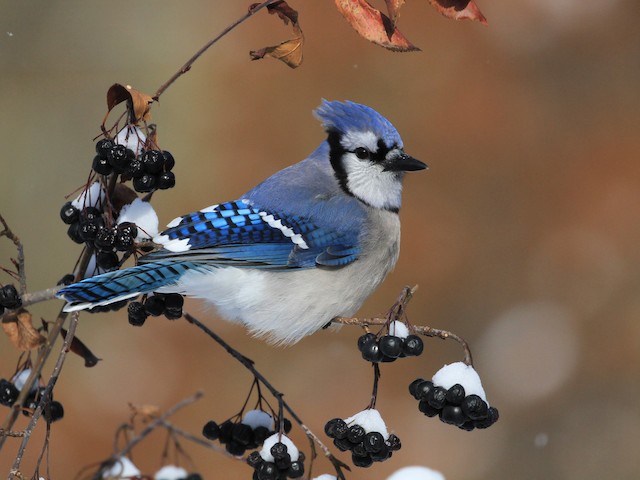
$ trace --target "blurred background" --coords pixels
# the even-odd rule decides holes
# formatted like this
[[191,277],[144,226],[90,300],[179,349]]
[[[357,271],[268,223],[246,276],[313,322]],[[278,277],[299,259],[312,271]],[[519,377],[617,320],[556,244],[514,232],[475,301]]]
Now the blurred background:
[[[463,359],[457,343],[428,339],[423,357],[383,365],[378,408],[404,446],[390,461],[348,474],[348,479],[383,479],[401,466],[419,464],[442,471],[448,479],[640,479],[640,373],[640,220],[640,3],[630,0],[499,0],[478,2],[490,25],[445,20],[423,0],[406,3],[398,27],[422,52],[394,55],[358,37],[329,2],[292,2],[306,37],[304,65],[295,71],[272,59],[250,62],[248,52],[287,39],[291,31],[265,12],[248,21],[210,50],[164,94],[152,113],[161,146],[175,154],[177,187],[153,197],[162,225],[183,213],[238,196],[272,173],[307,156],[325,136],[311,113],[321,98],[358,101],[374,107],[390,119],[402,134],[407,152],[428,163],[431,169],[406,177],[403,212],[402,252],[397,268],[360,311],[361,316],[383,315],[405,285],[421,286],[408,311],[412,322],[452,330],[469,340],[488,398],[501,412],[501,420],[490,429],[468,433],[421,415],[406,386],[417,377],[429,377],[444,364]],[[66,196],[86,182],[110,84],[118,82],[152,93],[202,45],[246,11],[247,3],[230,1],[74,2],[5,2],[0,9],[0,212],[24,242],[30,291],[51,287],[72,268],[81,248],[70,241],[58,214]],[[112,453],[114,432],[130,416],[129,404],[155,404],[163,410],[202,388],[206,398],[175,415],[172,422],[198,435],[206,420],[222,421],[239,411],[252,379],[216,345],[186,323],[151,318],[142,329],[129,326],[125,312],[82,316],[77,334],[103,361],[89,370],[78,357],[69,356],[54,394],[67,413],[51,430],[50,479],[72,479],[83,466],[103,460]],[[242,328],[225,322],[195,301],[186,307],[254,361],[311,428],[320,434],[327,419],[352,415],[369,404],[372,372],[355,347],[360,330],[322,331],[290,348],[275,348],[248,337]],[[187,442],[192,467],[207,479],[249,479],[251,470],[241,463]],[[164,434],[156,433],[134,450],[134,462],[148,474],[160,467]],[[11,377],[19,356],[5,336],[0,335],[0,377]],[[23,462],[24,472],[31,475],[45,431],[41,424]],[[19,442],[9,438],[0,456],[0,472],[8,472]],[[33,306],[34,319],[54,320],[60,301]],[[0,239],[0,265],[8,266],[16,251],[6,239]],[[314,474],[332,472],[325,460],[317,461]],[[293,439],[306,445],[298,430]]]

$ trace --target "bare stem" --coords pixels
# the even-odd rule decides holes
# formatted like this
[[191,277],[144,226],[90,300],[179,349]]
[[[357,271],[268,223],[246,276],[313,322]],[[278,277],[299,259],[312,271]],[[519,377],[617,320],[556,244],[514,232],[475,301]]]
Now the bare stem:
[[16,247],[18,253],[17,264],[19,278],[20,292],[21,297],[27,290],[26,280],[25,263],[23,245],[17,236],[12,232],[4,218],[0,214],[0,223],[3,227],[3,229],[0,233],[0,237],[4,236],[13,242]]

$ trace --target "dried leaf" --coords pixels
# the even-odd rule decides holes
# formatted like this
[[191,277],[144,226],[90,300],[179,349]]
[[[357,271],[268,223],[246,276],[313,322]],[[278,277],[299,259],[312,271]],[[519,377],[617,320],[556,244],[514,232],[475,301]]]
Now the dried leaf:
[[[85,367],[89,368],[95,366],[101,359],[95,356],[91,351],[78,337],[74,336],[71,342],[70,349],[73,353],[75,353],[84,359],[85,363]],[[64,339],[66,339],[67,332],[65,329],[61,329],[61,332]]]
[[141,417],[141,421],[144,423],[147,423],[159,417],[160,415],[160,408],[157,406],[148,404],[140,405],[134,405],[129,402],[129,406],[132,412],[132,417]]
[[459,20],[466,19],[478,21],[484,25],[488,24],[487,20],[481,12],[475,2],[475,0],[429,0],[430,4],[443,15],[448,18]]
[[[266,56],[274,58],[283,62],[292,68],[296,68],[302,64],[303,56],[303,52],[302,47],[304,43],[304,36],[302,31],[298,22],[298,13],[284,1],[273,4],[267,7],[269,13],[276,14],[287,25],[291,22],[294,34],[293,38],[274,46],[268,46],[258,50],[250,51],[250,55],[252,60],[262,59]],[[256,7],[254,3],[250,8]]]
[[394,25],[391,19],[378,10],[373,7],[365,0],[335,0],[335,4],[339,11],[353,28],[364,38],[378,45],[393,51],[404,52],[421,50],[411,43]]
[[400,8],[405,4],[405,0],[385,0],[389,17],[393,25],[395,26],[399,17],[399,12]]
[[2,326],[5,333],[16,348],[20,350],[30,350],[38,347],[46,341],[45,337],[36,330],[32,323],[32,315],[26,310],[22,308],[18,310],[6,313],[2,319]]
[[151,96],[137,90],[129,85],[125,86],[118,84],[113,84],[109,89],[107,93],[107,104],[108,110],[103,126],[109,114],[114,107],[123,102],[127,102],[127,108],[130,114],[129,123],[133,124],[137,124],[141,121],[146,121],[150,119],[150,106],[153,101]]

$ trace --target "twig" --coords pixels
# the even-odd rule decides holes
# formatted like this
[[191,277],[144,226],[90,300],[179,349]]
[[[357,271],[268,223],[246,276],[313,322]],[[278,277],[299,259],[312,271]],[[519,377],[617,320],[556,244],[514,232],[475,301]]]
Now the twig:
[[236,459],[238,458],[216,444],[211,442],[208,442],[198,437],[175,426],[171,423],[167,421],[163,421],[162,426],[168,430],[192,442],[225,455],[231,458]]
[[18,252],[17,266],[19,278],[20,292],[21,297],[27,290],[26,280],[25,263],[23,245],[17,236],[12,231],[9,227],[4,218],[0,214],[0,222],[4,229],[0,233],[0,237],[5,236],[14,243]]
[[64,287],[60,285],[54,287],[30,293],[26,293],[21,296],[22,304],[23,307],[55,299],[57,292]]
[[0,429],[0,436],[13,437],[24,437],[25,433],[24,431],[17,431],[5,430],[1,428]]
[[187,62],[162,85],[158,89],[152,99],[152,100],[157,102],[159,98],[164,92],[170,86],[181,76],[189,71],[197,59],[219,40],[239,25],[262,9],[276,3],[278,3],[282,0],[267,0],[251,9],[244,15],[227,27],[217,36],[208,42],[195,53]]
[[28,425],[24,431],[24,436],[16,456],[10,472],[9,479],[16,478],[15,472],[19,472],[21,462],[32,433],[46,405],[52,398],[51,394],[59,376],[65,361],[66,355],[70,348],[71,342],[74,336],[78,318],[78,314],[74,313],[71,317],[69,328],[48,383],[44,391]]
[[[337,476],[341,480],[345,479],[342,469],[351,470],[348,466],[335,457],[324,444],[302,421],[283,398],[283,394],[276,389],[254,366],[254,362],[247,357],[241,354],[227,343],[223,339],[193,316],[185,312],[184,316],[187,321],[197,327],[215,341],[244,366],[260,382],[269,390],[273,397],[278,399],[279,403],[298,424],[308,437],[310,441],[312,449],[312,456],[316,455],[314,443],[318,445],[332,464],[336,470]],[[282,427],[282,416],[281,414],[281,429]]]

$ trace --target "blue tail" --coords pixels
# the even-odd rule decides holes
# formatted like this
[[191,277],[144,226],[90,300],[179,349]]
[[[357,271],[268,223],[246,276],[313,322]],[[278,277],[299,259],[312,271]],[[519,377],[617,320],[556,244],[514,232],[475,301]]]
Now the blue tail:
[[187,270],[203,268],[202,266],[192,262],[182,261],[160,261],[140,265],[122,270],[114,271],[89,278],[63,288],[57,294],[58,298],[62,298],[68,302],[64,309],[66,311],[72,311],[81,310],[107,304],[134,297],[140,294],[152,292],[162,287],[176,283]]

